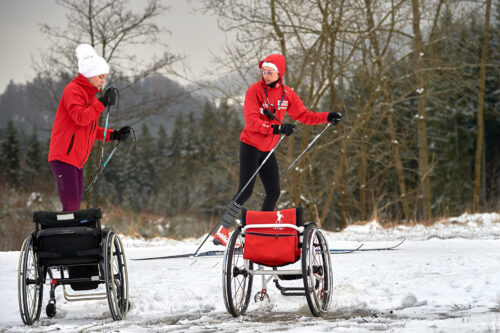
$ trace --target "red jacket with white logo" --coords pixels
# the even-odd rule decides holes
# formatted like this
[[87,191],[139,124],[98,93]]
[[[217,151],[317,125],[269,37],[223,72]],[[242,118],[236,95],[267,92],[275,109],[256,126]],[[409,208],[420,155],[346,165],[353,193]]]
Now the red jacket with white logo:
[[[287,112],[294,120],[309,125],[327,123],[328,112],[314,112],[307,110],[300,98],[292,89],[282,84],[282,78],[285,72],[285,59],[282,55],[274,54],[259,62],[259,66],[261,69],[263,61],[272,63],[276,65],[280,74],[280,79],[273,88],[266,85],[264,79],[251,85],[247,91],[244,103],[244,110],[245,126],[240,137],[241,141],[254,147],[261,151],[266,152],[271,150],[279,140],[279,135],[274,135],[272,125],[279,125]],[[274,116],[281,121],[271,120],[262,113],[264,109],[275,110]]]
[[[98,121],[101,114],[105,107],[97,98],[98,89],[92,85],[88,79],[79,73],[66,87],[63,92],[56,114],[52,130],[50,144],[48,159],[49,162],[56,160],[69,164],[81,169],[87,161],[96,139],[102,140],[104,136],[104,129],[98,126]],[[112,130],[108,129],[106,136],[106,141],[110,141],[109,138]]]

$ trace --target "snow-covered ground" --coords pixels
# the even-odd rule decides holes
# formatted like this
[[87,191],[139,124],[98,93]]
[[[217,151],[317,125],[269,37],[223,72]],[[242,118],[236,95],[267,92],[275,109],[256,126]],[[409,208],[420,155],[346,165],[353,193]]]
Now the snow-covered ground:
[[[49,320],[43,311],[39,322],[31,328],[24,326],[19,315],[17,301],[17,268],[18,252],[0,252],[0,292],[2,296],[0,316],[0,332],[174,332],[268,332],[277,331],[300,332],[356,332],[379,331],[402,332],[500,332],[500,215],[496,214],[463,215],[463,216],[438,223],[431,227],[402,227],[383,229],[376,222],[347,228],[343,233],[327,233],[330,248],[355,248],[363,241],[365,248],[384,246],[403,238],[407,239],[397,250],[357,252],[332,255],[334,270],[334,295],[329,314],[321,318],[315,318],[310,314],[305,297],[283,297],[271,284],[269,291],[271,298],[270,303],[256,303],[252,300],[246,315],[236,319],[227,313],[223,302],[221,277],[222,257],[208,257],[146,261],[135,261],[130,259],[193,252],[202,239],[179,241],[163,239],[149,241],[123,238],[127,254],[132,308],[126,320],[113,323],[106,301],[97,301],[69,303],[64,300],[61,287],[57,291],[57,316]],[[253,294],[260,289],[260,279],[255,278]],[[206,245],[201,251],[216,249],[211,245]],[[48,287],[45,291],[44,310],[47,301]]]

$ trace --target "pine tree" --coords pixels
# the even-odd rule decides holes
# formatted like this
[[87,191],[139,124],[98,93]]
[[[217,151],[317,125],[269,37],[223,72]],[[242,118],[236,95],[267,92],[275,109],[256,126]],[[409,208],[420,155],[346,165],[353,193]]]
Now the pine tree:
[[3,175],[7,182],[15,185],[19,184],[20,180],[20,160],[21,154],[20,145],[18,139],[18,132],[13,123],[11,119],[9,119],[6,129],[5,133],[5,137],[2,143],[1,148],[3,164],[2,168],[4,173]]
[[34,128],[33,131],[28,140],[25,159],[27,172],[31,181],[33,181],[37,178],[36,175],[41,172],[42,168],[42,149],[41,144],[38,138],[36,128]]

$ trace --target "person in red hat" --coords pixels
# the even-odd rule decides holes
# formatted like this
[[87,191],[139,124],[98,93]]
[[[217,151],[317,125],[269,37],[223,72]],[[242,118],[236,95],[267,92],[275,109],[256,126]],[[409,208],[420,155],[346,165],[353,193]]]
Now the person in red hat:
[[[250,179],[267,155],[277,143],[280,135],[290,136],[295,131],[295,123],[281,123],[287,112],[292,118],[304,124],[311,125],[332,122],[336,124],[341,118],[341,114],[334,112],[314,112],[307,110],[300,98],[291,88],[283,84],[286,62],[284,56],[277,54],[271,54],[258,64],[263,78],[250,86],[246,93],[244,104],[244,111],[245,125],[240,137],[240,169],[238,194]],[[266,193],[262,207],[262,211],[273,211],[280,194],[279,170],[276,158],[273,153],[258,172]],[[222,224],[213,239],[215,245],[226,245],[229,239],[230,228],[234,220],[239,213],[241,207],[252,195],[255,177],[247,187],[236,200],[233,198],[221,218]]]
[[[55,180],[63,211],[79,211],[83,192],[83,166],[87,161],[96,139],[102,141],[104,137],[104,129],[98,126],[99,117],[105,108],[115,103],[114,88],[108,88],[100,99],[95,96],[103,87],[109,71],[109,66],[105,60],[99,56],[91,45],[81,43],[76,49],[79,74],[64,89],[56,114],[51,134],[48,161]],[[115,131],[108,128],[105,141],[124,140],[130,135],[131,128],[127,126]]]

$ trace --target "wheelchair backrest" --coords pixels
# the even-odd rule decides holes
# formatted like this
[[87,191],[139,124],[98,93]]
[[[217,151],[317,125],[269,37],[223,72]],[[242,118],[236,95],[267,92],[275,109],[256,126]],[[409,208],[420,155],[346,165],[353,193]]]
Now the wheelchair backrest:
[[302,207],[275,211],[250,211],[243,208],[242,215],[242,224],[245,231],[243,235],[245,239],[243,257],[253,262],[268,266],[281,266],[295,262],[299,258],[301,251],[299,247],[299,233],[295,227],[302,227]]
[[33,213],[33,220],[36,224],[36,228],[44,229],[54,227],[71,227],[80,226],[92,228],[100,228],[100,220],[102,216],[100,208],[90,208],[77,211],[67,212],[59,212],[37,211]]

